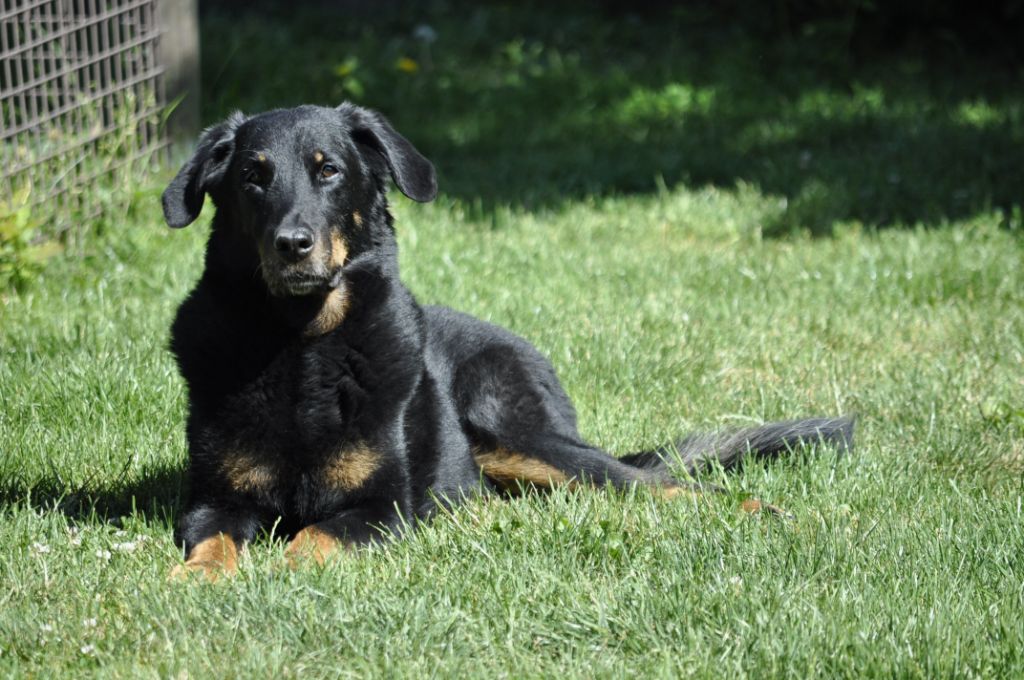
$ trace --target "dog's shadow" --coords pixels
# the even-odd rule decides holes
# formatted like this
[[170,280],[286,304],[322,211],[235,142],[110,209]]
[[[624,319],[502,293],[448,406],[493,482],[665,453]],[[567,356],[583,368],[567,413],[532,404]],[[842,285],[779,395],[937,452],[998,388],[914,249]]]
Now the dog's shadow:
[[29,507],[40,512],[60,512],[73,522],[96,521],[120,525],[124,518],[131,516],[147,523],[158,523],[171,526],[185,499],[186,477],[183,466],[179,465],[152,466],[139,471],[100,480],[94,478],[78,482],[68,482],[55,473],[29,483],[23,480],[3,480],[0,484],[0,507],[6,510]]

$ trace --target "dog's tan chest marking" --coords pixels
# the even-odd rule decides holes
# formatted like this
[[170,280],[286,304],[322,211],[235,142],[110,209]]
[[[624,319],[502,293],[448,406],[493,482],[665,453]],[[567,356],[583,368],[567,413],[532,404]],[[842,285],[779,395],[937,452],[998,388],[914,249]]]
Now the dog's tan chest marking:
[[311,337],[322,335],[332,331],[340,325],[346,315],[349,304],[349,298],[343,287],[332,289],[325,298],[322,306],[314,318],[310,321],[305,330],[305,335]]
[[[329,292],[325,297],[320,309],[305,329],[305,335],[312,337],[325,334],[337,328],[343,320],[348,310],[349,304],[349,299],[346,287],[341,285]],[[330,238],[331,244],[331,250],[329,258],[329,264],[332,269],[337,269],[343,266],[347,258],[348,252],[347,245],[341,235],[333,231]]]
[[336,232],[332,231],[330,239],[331,243],[330,263],[332,267],[339,268],[343,266],[347,258],[348,252],[348,247],[341,235]]
[[322,473],[324,481],[329,487],[344,491],[353,491],[363,486],[381,466],[381,455],[364,443],[360,443],[353,446],[342,449],[325,463]]
[[568,483],[574,485],[573,481],[562,471],[537,459],[502,448],[488,451],[474,451],[473,456],[476,463],[485,475],[507,491],[518,491],[518,483],[531,484],[543,488],[549,488],[556,484]]
[[221,465],[221,470],[228,482],[235,491],[242,493],[255,493],[268,491],[272,486],[276,478],[276,471],[270,463],[254,455],[245,453],[230,453],[223,458]]

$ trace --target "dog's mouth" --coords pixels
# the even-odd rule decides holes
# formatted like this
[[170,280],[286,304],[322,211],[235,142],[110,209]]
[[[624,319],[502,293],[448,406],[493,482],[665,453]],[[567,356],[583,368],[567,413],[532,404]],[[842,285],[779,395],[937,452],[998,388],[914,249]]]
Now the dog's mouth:
[[290,268],[284,271],[270,271],[264,266],[264,279],[272,295],[279,297],[302,297],[316,295],[326,295],[343,284],[344,277],[340,267],[334,271],[301,271]]

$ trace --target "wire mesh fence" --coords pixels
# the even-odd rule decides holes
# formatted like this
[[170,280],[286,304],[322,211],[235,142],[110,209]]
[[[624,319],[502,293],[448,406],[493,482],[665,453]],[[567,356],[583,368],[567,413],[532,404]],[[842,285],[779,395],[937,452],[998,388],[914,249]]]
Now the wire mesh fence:
[[4,216],[31,214],[49,236],[75,237],[74,224],[101,215],[113,187],[134,180],[149,170],[168,146],[161,123],[165,103],[157,43],[160,33],[157,0],[0,0],[0,227]]

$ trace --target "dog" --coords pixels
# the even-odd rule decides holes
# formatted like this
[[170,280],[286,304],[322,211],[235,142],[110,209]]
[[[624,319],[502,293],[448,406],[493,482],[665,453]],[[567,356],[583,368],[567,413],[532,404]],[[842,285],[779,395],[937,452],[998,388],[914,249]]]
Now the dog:
[[[394,227],[386,196],[390,180],[413,201],[431,201],[438,191],[433,165],[379,113],[346,102],[335,108],[303,106],[248,116],[236,113],[203,133],[195,150],[161,196],[167,225],[181,229],[197,219],[208,194],[215,207],[201,279],[176,312],[169,343],[188,389],[188,497],[175,534],[187,557],[174,574],[200,573],[211,578],[236,571],[239,550],[269,528],[290,539],[285,552],[292,563],[322,562],[337,550],[364,545],[473,495],[510,493],[559,485],[628,488],[643,484],[662,497],[707,493],[714,488],[678,479],[668,466],[673,457],[692,472],[712,462],[733,468],[745,453],[770,458],[806,442],[826,442],[846,451],[852,444],[852,418],[819,418],[779,423],[731,433],[690,437],[672,447],[617,458],[586,442],[578,432],[576,413],[550,362],[525,340],[507,330],[444,307],[420,305],[400,280]],[[779,512],[775,507],[748,499],[743,510]]]

